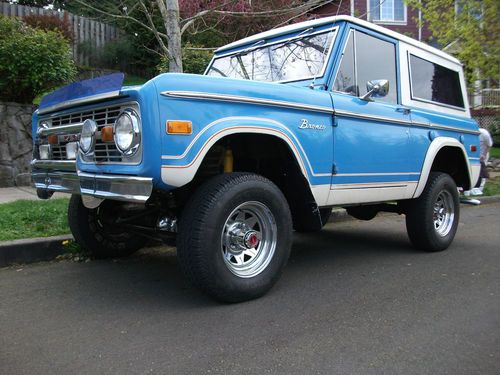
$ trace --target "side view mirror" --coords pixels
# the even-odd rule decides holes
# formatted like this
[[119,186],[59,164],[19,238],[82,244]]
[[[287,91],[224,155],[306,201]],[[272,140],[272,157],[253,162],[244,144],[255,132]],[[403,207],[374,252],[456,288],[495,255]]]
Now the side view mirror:
[[381,79],[379,80],[372,80],[367,82],[367,93],[363,95],[360,99],[368,101],[371,101],[370,97],[385,97],[389,92],[389,81],[385,79]]

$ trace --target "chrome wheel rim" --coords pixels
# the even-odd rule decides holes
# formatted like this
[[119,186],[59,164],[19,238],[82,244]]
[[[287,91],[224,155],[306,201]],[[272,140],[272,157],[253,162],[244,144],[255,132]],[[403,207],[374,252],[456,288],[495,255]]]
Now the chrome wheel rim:
[[433,208],[433,220],[434,228],[437,234],[443,237],[449,234],[453,226],[455,214],[454,202],[451,193],[443,189],[438,195]]
[[266,205],[260,202],[250,201],[242,204],[232,211],[224,224],[221,236],[221,249],[224,262],[230,271],[237,276],[244,278],[251,278],[261,273],[269,264],[273,257],[276,248],[277,238],[277,226],[273,215]]

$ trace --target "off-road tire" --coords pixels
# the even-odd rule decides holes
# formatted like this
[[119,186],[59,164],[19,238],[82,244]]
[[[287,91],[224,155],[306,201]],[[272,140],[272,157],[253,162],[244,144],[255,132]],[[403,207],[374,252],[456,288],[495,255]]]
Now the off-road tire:
[[107,201],[102,202],[98,208],[90,209],[84,206],[80,195],[72,195],[68,208],[68,221],[71,232],[84,253],[98,259],[123,257],[131,254],[143,247],[145,243],[145,239],[140,236],[128,232],[117,225],[110,223],[105,223],[101,216],[103,210],[113,210],[113,205],[120,204],[119,202]]
[[[406,225],[409,238],[412,244],[418,249],[433,252],[445,250],[449,247],[453,240],[456,233],[459,221],[460,206],[458,193],[456,185],[453,179],[447,174],[439,172],[432,172],[429,176],[427,183],[420,197],[409,202],[406,213]],[[453,213],[446,220],[446,212]],[[439,217],[444,217],[442,224],[439,224]],[[444,210],[439,209],[442,202]]]
[[[226,302],[238,302],[252,299],[262,296],[277,282],[289,257],[292,239],[292,224],[289,206],[284,196],[277,186],[269,180],[259,175],[244,173],[229,173],[213,177],[198,188],[183,210],[179,222],[177,245],[178,261],[183,272],[196,287],[218,300]],[[274,235],[276,240],[273,255],[268,257],[268,264],[254,276],[243,277],[232,272],[227,255],[224,251],[227,239],[228,225],[231,215],[241,207],[248,204],[260,207],[271,215],[275,230],[267,230],[265,235]],[[265,247],[257,247],[260,255]],[[263,241],[257,246],[264,246]]]

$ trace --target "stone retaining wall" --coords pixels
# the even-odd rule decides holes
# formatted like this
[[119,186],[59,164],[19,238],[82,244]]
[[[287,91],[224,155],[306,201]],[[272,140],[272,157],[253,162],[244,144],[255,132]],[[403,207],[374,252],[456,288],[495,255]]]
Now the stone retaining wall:
[[14,103],[10,103],[0,102],[0,187],[5,187],[30,184],[30,177],[29,172],[32,153],[31,116],[36,107],[32,105],[25,105]]

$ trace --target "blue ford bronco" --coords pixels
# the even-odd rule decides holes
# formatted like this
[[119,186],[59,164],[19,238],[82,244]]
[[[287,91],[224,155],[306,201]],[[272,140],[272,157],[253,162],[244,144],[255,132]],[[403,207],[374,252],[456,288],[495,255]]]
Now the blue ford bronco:
[[194,285],[219,300],[234,302],[256,298],[267,292],[278,279],[289,257],[293,232],[321,231],[334,207],[344,207],[355,219],[370,220],[381,210],[405,215],[410,242],[423,251],[441,251],[452,243],[459,221],[458,187],[468,190],[476,183],[480,170],[478,128],[470,116],[461,62],[439,50],[379,26],[347,16],[338,16],[300,23],[252,36],[217,49],[204,75],[161,74],[141,86],[122,87],[123,77],[120,73],[70,85],[44,97],[33,117],[34,151],[31,176],[40,198],[48,199],[55,191],[72,194],[67,215],[75,240],[86,251],[99,258],[125,256],[144,246],[151,237],[176,244],[179,265]]

